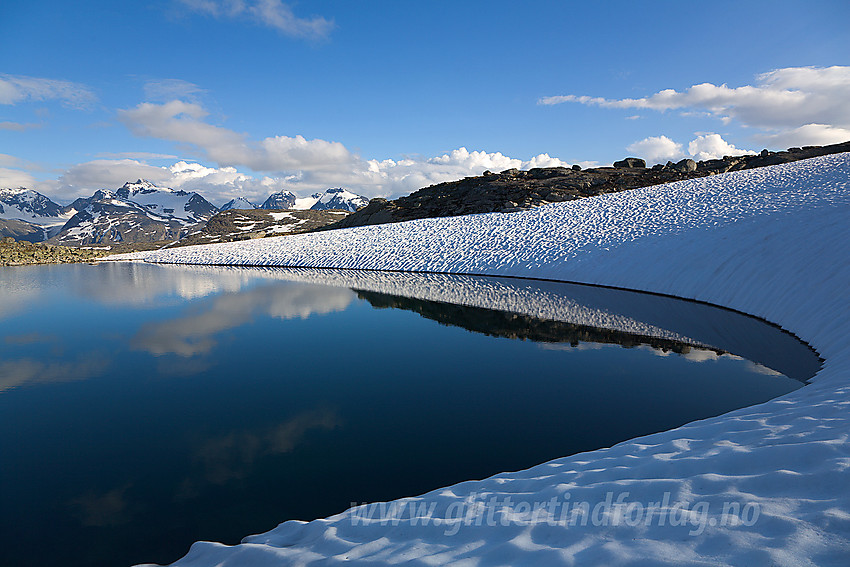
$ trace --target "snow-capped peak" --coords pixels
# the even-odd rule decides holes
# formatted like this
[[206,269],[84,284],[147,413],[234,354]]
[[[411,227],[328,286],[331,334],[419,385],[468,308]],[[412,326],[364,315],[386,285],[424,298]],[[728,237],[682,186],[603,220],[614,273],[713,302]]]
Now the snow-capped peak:
[[270,195],[260,207],[263,209],[289,209],[294,207],[297,198],[294,193],[287,191],[280,191]]
[[333,209],[353,212],[362,207],[366,206],[369,203],[367,198],[353,193],[343,188],[331,188],[321,193],[315,193],[309,198],[298,200],[293,208],[320,210],[329,210]]
[[3,199],[17,195],[25,193],[36,193],[32,190],[29,190],[23,187],[16,188],[0,188],[0,199]]
[[238,197],[233,199],[232,199],[223,205],[220,209],[220,211],[225,211],[233,209],[255,209],[260,207],[244,197]]
[[123,198],[128,198],[133,197],[139,194],[164,193],[182,195],[186,195],[187,193],[181,190],[176,191],[170,188],[164,187],[159,187],[150,181],[140,179],[135,182],[127,182],[122,187],[117,190],[117,194]]
[[11,189],[0,189],[0,221],[20,221],[36,227],[43,231],[42,239],[46,239],[57,231],[75,211],[68,210],[37,191],[23,188]]

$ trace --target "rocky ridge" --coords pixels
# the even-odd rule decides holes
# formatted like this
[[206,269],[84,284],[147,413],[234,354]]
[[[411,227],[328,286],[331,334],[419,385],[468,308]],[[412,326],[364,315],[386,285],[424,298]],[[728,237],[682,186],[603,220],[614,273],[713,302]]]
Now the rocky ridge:
[[817,156],[850,151],[850,141],[840,144],[794,148],[779,152],[763,151],[757,155],[728,156],[718,159],[697,162],[690,159],[647,167],[643,159],[631,158],[616,162],[613,167],[583,169],[579,167],[534,168],[527,171],[511,169],[498,173],[486,172],[482,175],[430,186],[395,200],[372,199],[367,206],[343,219],[319,230],[397,222],[426,218],[497,212],[509,213],[552,203],[729,172],[779,164]]
[[347,215],[348,211],[332,210],[298,210],[230,209],[216,214],[200,229],[190,233],[184,238],[169,245],[172,246],[183,246],[233,241],[309,232],[334,222]]

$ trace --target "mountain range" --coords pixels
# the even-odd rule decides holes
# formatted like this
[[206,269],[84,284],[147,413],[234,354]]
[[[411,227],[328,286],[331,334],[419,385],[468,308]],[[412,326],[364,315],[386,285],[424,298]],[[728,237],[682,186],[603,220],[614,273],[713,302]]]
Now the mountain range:
[[330,188],[323,192],[316,193],[306,198],[299,198],[294,193],[287,191],[277,192],[270,195],[262,204],[258,205],[243,197],[233,199],[221,207],[220,211],[256,209],[279,210],[283,209],[294,210],[340,210],[353,212],[367,205],[370,200],[366,198],[348,191],[342,188]]
[[159,187],[145,179],[126,184],[114,191],[98,190],[91,197],[78,199],[66,206],[61,206],[37,191],[25,189],[0,189],[0,237],[11,236],[18,240],[76,246],[105,245],[169,240],[176,241],[197,230],[219,212],[234,209],[302,209],[325,210],[335,209],[352,212],[368,203],[368,199],[340,188],[334,188],[307,198],[299,198],[291,192],[274,193],[259,206],[244,198],[233,199],[219,209],[198,193]]

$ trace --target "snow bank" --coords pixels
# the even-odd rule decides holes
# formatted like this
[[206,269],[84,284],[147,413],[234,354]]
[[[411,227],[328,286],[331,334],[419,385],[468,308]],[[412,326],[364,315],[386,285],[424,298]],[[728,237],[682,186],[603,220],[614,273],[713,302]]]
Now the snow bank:
[[[199,541],[176,566],[340,564],[354,560],[367,564],[462,565],[846,565],[850,556],[850,302],[850,154],[842,154],[546,206],[526,212],[424,220],[398,224],[135,254],[118,258],[180,263],[322,267],[524,276],[624,287],[697,299],[757,315],[790,330],[814,346],[826,361],[810,385],[776,400],[604,449],[555,460],[530,469],[461,484],[377,509],[365,505],[312,523],[290,521],[234,547]],[[587,503],[593,514],[561,516],[567,503]],[[430,511],[425,518],[404,511],[423,504]]]

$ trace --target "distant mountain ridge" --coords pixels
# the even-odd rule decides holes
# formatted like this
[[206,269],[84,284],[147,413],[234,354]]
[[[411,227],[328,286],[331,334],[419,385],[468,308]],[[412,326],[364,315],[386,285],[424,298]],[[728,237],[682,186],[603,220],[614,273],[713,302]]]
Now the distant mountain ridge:
[[236,210],[253,209],[260,208],[256,204],[244,197],[238,197],[233,199],[232,199],[223,205],[218,211],[222,212],[230,210]]
[[353,193],[341,188],[330,188],[323,192],[316,193],[306,198],[299,198],[293,193],[286,191],[274,193],[258,208],[267,209],[321,210],[340,210],[353,212],[367,205],[369,200],[365,197]]
[[188,229],[206,221],[218,212],[217,208],[199,194],[159,187],[146,180],[139,180],[133,183],[127,183],[116,191],[98,190],[91,198],[75,200],[69,207],[77,211],[65,224],[59,233],[50,239],[50,243],[66,245],[105,245],[136,242],[154,242],[164,240],[177,240],[187,233]]
[[280,192],[272,193],[258,208],[269,210],[280,209],[288,209],[293,208],[296,202],[297,198],[294,193],[287,191],[282,191]]
[[329,189],[306,198],[300,198],[290,191],[273,192],[259,207],[245,197],[234,198],[219,209],[198,193],[157,186],[149,181],[140,179],[126,184],[114,191],[102,189],[87,198],[79,198],[67,206],[61,206],[37,191],[25,189],[0,189],[0,237],[10,236],[19,240],[76,246],[85,245],[107,245],[182,239],[188,234],[195,233],[220,211],[251,209],[341,210],[350,212],[368,204],[368,199],[340,188]]
[[18,189],[0,189],[0,237],[11,236],[21,240],[36,242],[45,240],[58,233],[64,225],[76,211],[71,207],[63,207],[37,191],[20,188]]

